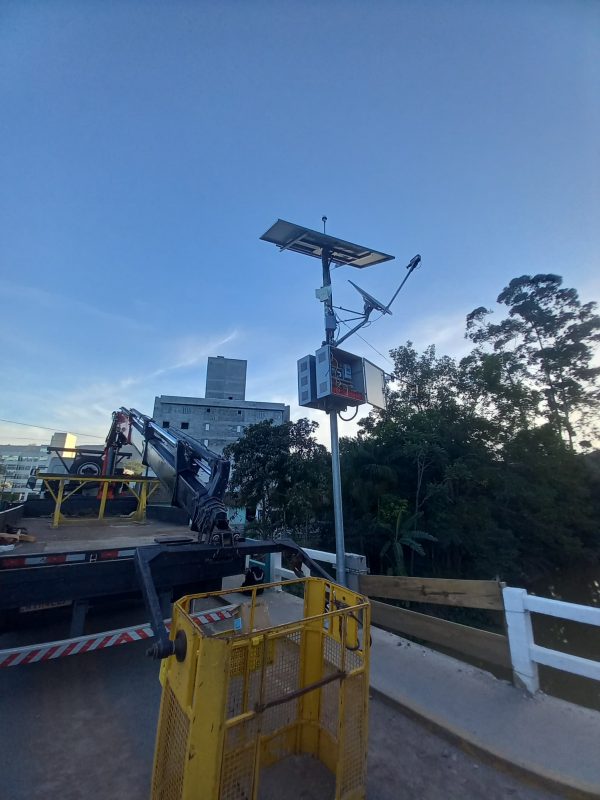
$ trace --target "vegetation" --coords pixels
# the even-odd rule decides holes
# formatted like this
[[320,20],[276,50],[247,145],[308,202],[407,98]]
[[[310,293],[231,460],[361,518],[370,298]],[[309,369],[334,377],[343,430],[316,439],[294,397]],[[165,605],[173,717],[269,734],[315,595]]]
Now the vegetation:
[[243,437],[227,447],[224,454],[234,461],[229,500],[232,505],[258,508],[257,520],[253,525],[254,532],[268,539],[278,534],[292,535],[300,541],[319,533],[315,525],[328,495],[330,479],[329,455],[325,447],[317,443],[314,434],[318,424],[302,419],[294,423],[289,422],[276,426],[269,420],[248,427]]
[[[559,275],[538,275],[514,278],[497,299],[507,313],[498,323],[490,321],[491,310],[480,307],[467,316],[466,336],[475,347],[463,360],[437,355],[434,345],[419,354],[409,342],[390,351],[394,366],[386,411],[371,413],[360,425],[358,437],[341,441],[345,528],[348,549],[366,554],[372,571],[479,578],[499,577],[523,583],[569,562],[597,559],[600,553],[600,471],[593,443],[598,441],[597,421],[599,368],[593,365],[594,347],[600,339],[600,320],[592,303],[581,304],[575,289],[564,289]],[[312,532],[320,546],[333,550],[330,499],[330,468],[327,453],[314,439],[315,423],[303,421],[278,428],[265,423],[249,428],[245,437],[229,449],[235,460],[233,486],[239,500],[263,504],[265,533],[280,525]]]

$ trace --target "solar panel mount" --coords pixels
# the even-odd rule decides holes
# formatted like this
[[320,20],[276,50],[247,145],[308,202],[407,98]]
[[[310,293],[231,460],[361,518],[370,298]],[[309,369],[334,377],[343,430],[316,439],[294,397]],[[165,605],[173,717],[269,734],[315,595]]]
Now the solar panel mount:
[[394,259],[394,256],[340,239],[336,237],[283,220],[279,219],[259,238],[278,246],[281,251],[289,250],[317,258],[321,260],[324,250],[329,254],[329,262],[334,264],[351,266],[360,269]]

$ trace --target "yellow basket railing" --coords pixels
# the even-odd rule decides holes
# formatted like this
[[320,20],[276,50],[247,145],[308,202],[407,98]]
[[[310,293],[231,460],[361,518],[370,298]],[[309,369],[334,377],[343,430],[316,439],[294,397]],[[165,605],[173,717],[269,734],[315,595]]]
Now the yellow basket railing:
[[[162,663],[161,678],[163,689],[156,745],[152,791],[153,800],[260,800],[262,785],[277,775],[285,781],[286,758],[317,759],[330,780],[322,800],[359,800],[365,797],[367,745],[370,604],[366,598],[332,582],[318,578],[306,578],[265,587],[298,586],[304,598],[298,601],[298,620],[273,627],[266,618],[265,607],[254,586],[242,612],[232,613],[231,622],[217,631],[199,623],[193,612],[199,603],[215,598],[226,599],[234,590],[184,597],[175,604],[170,636],[178,642],[177,653]],[[294,797],[294,787],[281,785],[281,797]]]

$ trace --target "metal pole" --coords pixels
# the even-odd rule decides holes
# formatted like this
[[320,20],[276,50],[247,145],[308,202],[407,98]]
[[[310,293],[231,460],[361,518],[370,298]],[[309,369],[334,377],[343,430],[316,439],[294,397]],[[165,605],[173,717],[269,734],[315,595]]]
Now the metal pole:
[[[333,309],[333,303],[332,294],[330,290],[329,296],[324,300],[325,334],[325,339],[324,344],[329,344],[333,345],[334,341],[335,327],[336,324]],[[323,287],[331,287],[330,266],[330,252],[323,248],[322,256]]]
[[336,547],[336,578],[338,583],[347,587],[345,560],[345,545],[343,521],[343,517],[339,447],[338,429],[337,420],[337,411],[333,410],[329,413],[330,421],[333,489],[334,516]]
[[[334,516],[336,551],[336,579],[339,584],[347,586],[345,562],[345,547],[342,500],[338,426],[337,421],[337,411],[334,407],[329,410],[330,424],[332,473]],[[335,331],[335,317],[333,311],[333,301],[331,292],[324,303],[325,327],[325,343],[333,346]],[[323,286],[331,286],[330,267],[330,253],[325,248],[322,253]]]

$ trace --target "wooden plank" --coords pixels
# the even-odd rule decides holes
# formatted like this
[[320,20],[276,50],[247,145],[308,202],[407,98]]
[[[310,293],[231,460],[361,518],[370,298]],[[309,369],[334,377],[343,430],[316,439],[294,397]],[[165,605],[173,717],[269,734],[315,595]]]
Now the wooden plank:
[[36,536],[26,534],[19,532],[15,534],[11,533],[0,533],[0,539],[7,540],[11,542],[36,542]]
[[503,667],[511,669],[511,662],[507,636],[481,630],[416,612],[395,607],[372,599],[372,623],[397,633],[409,635]]
[[502,584],[494,581],[444,579],[375,575],[360,575],[360,591],[367,596],[452,606],[498,610],[503,610]]

